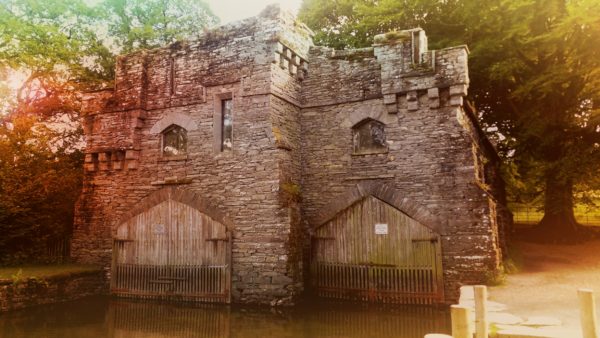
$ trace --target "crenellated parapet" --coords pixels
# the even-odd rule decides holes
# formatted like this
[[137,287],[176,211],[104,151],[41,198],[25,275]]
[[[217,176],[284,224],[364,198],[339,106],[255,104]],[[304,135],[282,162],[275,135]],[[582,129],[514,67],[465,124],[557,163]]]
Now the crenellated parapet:
[[315,106],[341,103],[374,98],[383,98],[387,111],[392,114],[402,111],[415,111],[421,108],[439,108],[443,106],[462,106],[462,98],[466,95],[469,82],[467,64],[468,48],[462,46],[438,50],[429,50],[425,33],[421,28],[377,35],[373,47],[360,49],[340,50],[317,46],[310,49],[308,75],[303,87],[303,104],[307,106]]
[[[468,50],[466,46],[462,46],[439,50],[428,50],[427,38],[424,30],[419,28],[397,32],[392,32],[375,36],[374,53],[381,67],[381,90],[388,113],[396,113],[400,110],[405,111],[417,111],[423,103],[429,108],[437,108],[448,105],[453,106],[462,106],[462,98],[466,95],[469,81],[467,67]],[[421,99],[425,95],[425,101]]]
[[84,166],[86,172],[117,170],[126,170],[137,169],[140,149],[141,135],[140,131],[144,124],[147,114],[144,109],[135,109],[123,111],[115,110],[115,94],[113,89],[85,93],[82,98],[84,115],[83,127],[86,144]]

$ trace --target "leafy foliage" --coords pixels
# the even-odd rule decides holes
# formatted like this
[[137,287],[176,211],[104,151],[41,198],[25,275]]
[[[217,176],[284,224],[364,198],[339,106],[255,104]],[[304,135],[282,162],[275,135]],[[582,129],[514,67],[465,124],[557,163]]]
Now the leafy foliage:
[[[37,255],[47,241],[68,234],[72,226],[74,204],[80,191],[82,176],[82,132],[80,126],[80,91],[109,87],[114,77],[114,62],[117,54],[131,52],[141,48],[153,48],[186,38],[192,38],[206,26],[214,24],[217,20],[203,0],[109,0],[97,1],[75,0],[0,0],[0,94],[3,98],[0,102],[0,233],[0,262],[26,260]],[[9,84],[10,79],[23,77],[22,83],[16,90]]]
[[140,48],[152,48],[169,44],[180,40],[193,38],[199,36],[203,32],[202,28],[219,22],[206,3],[202,1],[192,0],[108,0],[103,4],[103,8],[110,16],[108,33],[118,47],[119,53],[127,53]]
[[19,117],[9,122],[3,121],[0,126],[0,228],[3,234],[0,238],[0,256],[3,261],[24,259],[40,253],[47,242],[69,233],[73,217],[73,206],[79,194],[82,174],[81,166],[82,162],[81,153],[71,151],[72,145],[64,135],[36,122],[33,117]]

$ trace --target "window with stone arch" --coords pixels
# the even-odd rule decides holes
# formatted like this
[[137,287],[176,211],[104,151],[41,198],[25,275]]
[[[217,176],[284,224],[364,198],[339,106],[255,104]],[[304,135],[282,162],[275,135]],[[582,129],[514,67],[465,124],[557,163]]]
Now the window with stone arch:
[[187,152],[187,132],[184,128],[174,124],[167,128],[161,133],[162,137],[161,144],[161,151],[163,157],[169,157],[185,155]]
[[387,152],[388,150],[385,132],[385,125],[378,121],[371,119],[366,119],[353,126],[352,130],[353,144],[353,154],[366,154]]

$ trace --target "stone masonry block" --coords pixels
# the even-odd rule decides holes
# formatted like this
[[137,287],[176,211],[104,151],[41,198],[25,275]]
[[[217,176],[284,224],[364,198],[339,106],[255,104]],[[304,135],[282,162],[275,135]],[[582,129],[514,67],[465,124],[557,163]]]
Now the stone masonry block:
[[108,154],[104,152],[102,152],[98,154],[98,160],[101,162],[106,162],[110,160],[110,153]]
[[286,68],[285,63],[288,60],[286,60],[284,55],[282,54],[280,55],[279,56],[279,66],[283,69],[285,69]]
[[427,94],[430,99],[433,98],[439,98],[439,88],[429,88],[427,92]]
[[411,101],[417,101],[418,97],[417,95],[417,91],[411,91],[406,94],[406,100],[410,102]]
[[394,114],[398,113],[398,107],[396,103],[391,103],[393,104],[387,104],[386,107],[386,111],[390,114]]
[[456,96],[452,96],[451,95],[449,104],[452,106],[462,106],[463,104],[463,98],[464,97],[455,95]]
[[127,161],[127,169],[129,170],[133,170],[138,169],[138,164],[139,166],[138,160],[130,159],[128,160]]
[[384,104],[388,105],[389,104],[395,104],[397,99],[396,94],[385,94],[383,97]]
[[276,52],[280,54],[283,54],[285,49],[284,45],[279,42],[277,42],[276,47]]
[[458,85],[450,86],[449,91],[451,96],[457,95],[466,96],[468,87],[466,84],[462,84]]
[[291,61],[293,62],[293,64],[297,66],[301,64],[301,58],[297,55],[293,57]]
[[419,109],[419,106],[418,101],[408,101],[407,104],[407,109],[410,111],[415,111]]
[[125,155],[125,159],[130,160],[135,160],[139,159],[139,151],[130,149],[127,149]]
[[300,67],[303,71],[308,71],[308,62],[307,62],[303,60],[302,61]]
[[140,129],[143,128],[144,124],[144,120],[140,118],[133,118],[132,121],[132,127],[136,129]]

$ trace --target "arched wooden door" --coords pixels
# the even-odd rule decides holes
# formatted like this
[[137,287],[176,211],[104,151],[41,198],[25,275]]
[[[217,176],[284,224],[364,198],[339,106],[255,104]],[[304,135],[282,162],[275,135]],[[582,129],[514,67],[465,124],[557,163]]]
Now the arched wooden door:
[[114,241],[111,286],[111,293],[123,296],[213,302],[230,302],[231,250],[231,236],[224,225],[188,205],[174,200],[168,199],[147,209],[134,216],[119,226]]
[[316,229],[312,244],[312,285],[317,294],[322,297],[392,303],[430,304],[443,301],[443,290],[440,241],[438,235],[431,230],[392,206],[372,196],[367,196]]

